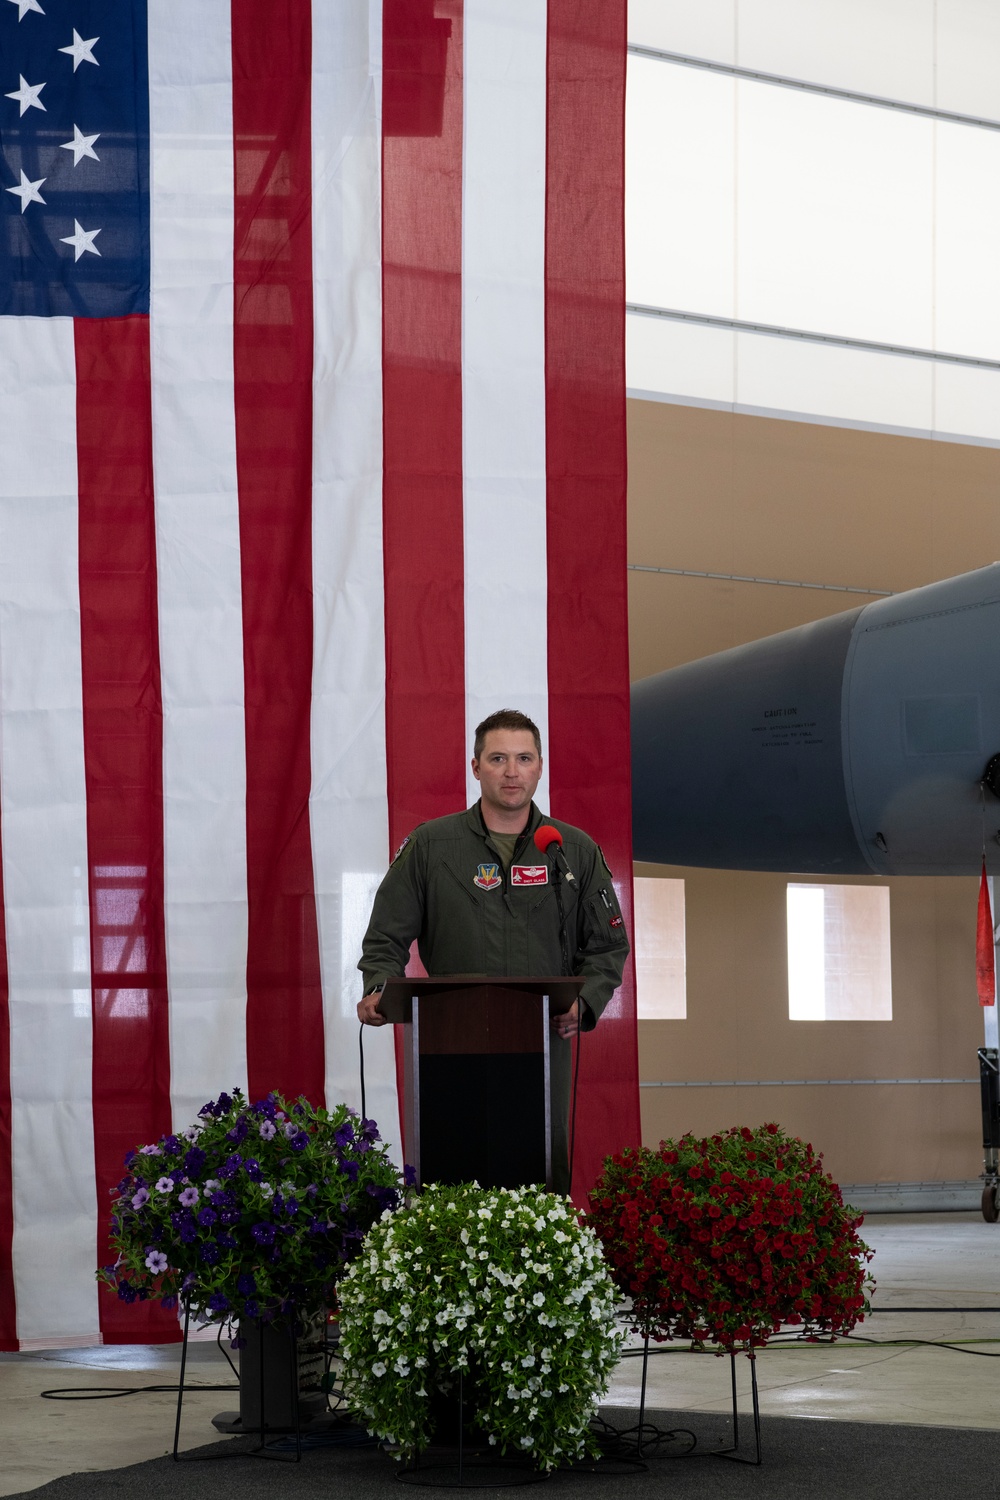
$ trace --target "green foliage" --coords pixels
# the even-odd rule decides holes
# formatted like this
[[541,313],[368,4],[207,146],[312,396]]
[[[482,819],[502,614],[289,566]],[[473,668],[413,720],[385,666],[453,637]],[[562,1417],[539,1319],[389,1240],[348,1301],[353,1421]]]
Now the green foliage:
[[684,1338],[701,1344],[713,1339],[722,1351],[763,1346],[784,1325],[801,1325],[807,1335],[848,1333],[870,1309],[868,1295],[875,1283],[865,1269],[873,1254],[856,1233],[863,1217],[843,1204],[841,1193],[810,1146],[771,1123],[757,1128],[737,1127],[704,1140],[688,1135],[661,1143],[658,1149],[627,1150],[608,1158],[592,1193],[588,1221],[601,1241],[618,1286],[632,1302],[635,1328],[657,1339]]
[[614,1317],[618,1298],[593,1232],[580,1226],[571,1202],[536,1188],[484,1190],[475,1185],[430,1187],[408,1207],[382,1217],[339,1286],[345,1390],[354,1408],[364,1413],[372,1431],[398,1445],[403,1458],[423,1449],[431,1438],[431,1399],[436,1390],[454,1391],[455,1376],[471,1372],[475,1420],[499,1449],[530,1456],[545,1470],[593,1451],[588,1426],[617,1358],[622,1335]]
[[119,1259],[97,1273],[126,1304],[159,1296],[167,1309],[188,1297],[194,1312],[207,1320],[307,1318],[327,1308],[345,1264],[358,1253],[364,1234],[382,1211],[398,1204],[402,1182],[373,1121],[362,1120],[345,1105],[316,1110],[303,1097],[291,1104],[274,1093],[250,1106],[238,1089],[204,1106],[190,1129],[127,1153],[127,1176],[117,1185],[110,1241]]

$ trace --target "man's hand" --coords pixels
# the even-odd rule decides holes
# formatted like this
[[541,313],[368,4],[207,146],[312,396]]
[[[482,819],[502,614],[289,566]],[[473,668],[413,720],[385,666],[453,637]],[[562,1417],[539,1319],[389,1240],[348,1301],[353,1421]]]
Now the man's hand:
[[377,1008],[381,997],[381,991],[364,996],[357,1006],[358,1018],[363,1024],[377,1026],[388,1024],[387,1018],[379,1013]]
[[578,1033],[580,1028],[581,1002],[577,999],[569,1010],[562,1014],[553,1016],[550,1024],[560,1037],[567,1039]]

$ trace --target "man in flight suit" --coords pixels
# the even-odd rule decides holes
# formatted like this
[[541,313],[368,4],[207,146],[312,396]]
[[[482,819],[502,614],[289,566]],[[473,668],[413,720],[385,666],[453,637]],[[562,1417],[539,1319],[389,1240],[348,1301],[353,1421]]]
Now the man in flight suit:
[[569,1193],[568,1127],[571,1081],[571,1036],[592,1029],[621,980],[629,945],[611,876],[599,846],[578,828],[552,819],[563,838],[563,852],[576,880],[561,886],[568,940],[568,965],[561,940],[559,912],[550,863],[536,849],[532,836],[544,819],[532,800],[543,769],[539,731],[527,715],[503,709],[484,720],[476,730],[472,770],[481,787],[481,800],[468,810],[420,824],[401,845],[376,895],[360,963],[366,989],[357,1011],[363,1024],[386,1025],[376,1006],[387,978],[404,974],[414,938],[428,975],[552,976],[568,972],[585,980],[579,999],[568,1013],[554,1018],[550,1068],[553,1180],[556,1191]]

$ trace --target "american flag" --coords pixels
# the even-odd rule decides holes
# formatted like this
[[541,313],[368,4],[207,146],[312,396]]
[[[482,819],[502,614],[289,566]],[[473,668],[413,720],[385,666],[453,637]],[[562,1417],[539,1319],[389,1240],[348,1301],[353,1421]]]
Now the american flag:
[[[471,727],[496,706],[522,707],[542,726],[548,765],[538,802],[601,840],[628,910],[630,876],[625,526],[622,196],[626,0],[113,0],[0,0],[0,880],[0,1349],[174,1339],[177,1325],[157,1308],[120,1306],[93,1282],[105,1254],[109,1197],[127,1148],[189,1123],[203,1102],[230,1086],[359,1104],[356,961],[372,895],[393,848],[419,820],[456,810],[476,795],[467,770]],[[587,1188],[604,1152],[639,1138],[631,971],[582,1064],[576,1188]],[[398,1140],[396,1069],[391,1037],[366,1036],[367,1110]]]

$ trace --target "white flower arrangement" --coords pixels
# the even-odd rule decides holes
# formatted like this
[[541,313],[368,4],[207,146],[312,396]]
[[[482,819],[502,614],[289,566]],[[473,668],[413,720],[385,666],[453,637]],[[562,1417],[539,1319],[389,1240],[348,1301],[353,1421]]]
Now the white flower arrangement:
[[338,1286],[344,1388],[352,1408],[366,1417],[370,1431],[393,1444],[402,1459],[425,1449],[431,1437],[431,1397],[436,1390],[456,1392],[457,1375],[472,1375],[463,1390],[473,1418],[499,1450],[530,1456],[543,1471],[598,1451],[588,1426],[618,1358],[623,1333],[616,1317],[618,1296],[594,1233],[579,1224],[572,1202],[536,1188],[485,1190],[475,1185],[429,1187],[405,1209],[385,1213],[367,1235],[359,1255]]

